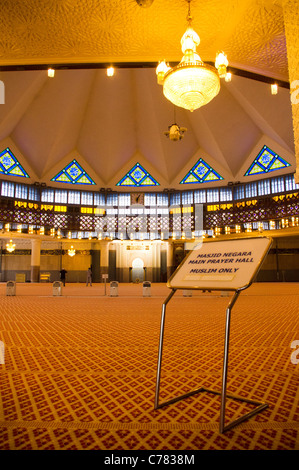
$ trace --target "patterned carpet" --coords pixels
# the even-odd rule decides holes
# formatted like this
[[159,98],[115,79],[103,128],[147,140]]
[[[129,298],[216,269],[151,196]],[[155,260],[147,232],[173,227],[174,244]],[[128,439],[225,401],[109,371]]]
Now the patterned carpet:
[[[299,339],[299,284],[268,284],[255,284],[241,294],[232,312],[228,382],[228,392],[268,403],[269,407],[249,420],[223,434],[219,432],[220,396],[202,393],[157,410],[154,405],[161,307],[170,290],[161,284],[152,284],[152,297],[142,298],[142,285],[119,284],[119,297],[110,298],[108,287],[106,297],[101,283],[88,288],[81,284],[66,286],[61,297],[53,296],[51,284],[17,284],[17,296],[6,296],[6,284],[0,284],[0,340],[5,344],[5,363],[0,366],[0,449],[21,450],[97,450],[284,450],[299,449],[299,365],[291,362],[291,342]],[[218,293],[197,293],[190,297],[183,297],[182,292],[177,292],[167,307],[160,397],[163,401],[202,385],[215,390],[221,390],[225,313],[229,298]],[[250,405],[228,399],[227,406],[227,420],[234,419],[250,409]]]

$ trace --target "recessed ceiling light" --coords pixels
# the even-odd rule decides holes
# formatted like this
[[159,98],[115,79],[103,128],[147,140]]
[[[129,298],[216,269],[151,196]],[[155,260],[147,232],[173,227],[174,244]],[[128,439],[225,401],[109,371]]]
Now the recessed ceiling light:
[[107,68],[107,75],[108,77],[112,77],[114,74],[114,68],[111,66]]

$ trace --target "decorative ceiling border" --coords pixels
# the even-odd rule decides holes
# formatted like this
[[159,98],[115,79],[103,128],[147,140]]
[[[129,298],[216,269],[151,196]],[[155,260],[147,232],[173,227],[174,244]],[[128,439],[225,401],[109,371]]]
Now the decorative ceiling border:
[[[111,66],[111,63],[64,63],[30,64],[1,64],[0,60],[0,71],[25,71],[44,70],[48,70],[48,68],[52,68],[56,70],[65,70],[88,69],[105,69]],[[280,87],[290,89],[290,82],[273,77],[267,76],[230,66],[228,66],[226,70],[234,75],[270,84],[276,83]],[[117,62],[112,65],[119,69],[123,68],[127,69],[136,68],[134,69],[145,68],[152,68],[156,69],[157,65],[157,62]],[[205,62],[210,65],[213,65],[213,62]],[[168,64],[173,67],[176,63],[172,63]]]

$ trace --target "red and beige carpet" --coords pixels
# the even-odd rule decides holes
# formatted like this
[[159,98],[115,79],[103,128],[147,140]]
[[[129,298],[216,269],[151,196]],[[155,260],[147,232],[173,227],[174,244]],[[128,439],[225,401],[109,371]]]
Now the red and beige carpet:
[[[232,312],[228,381],[228,393],[269,403],[267,409],[223,434],[219,434],[220,396],[202,393],[154,411],[154,403],[161,311],[162,304],[169,292],[165,285],[152,283],[151,298],[142,297],[142,285],[120,284],[118,297],[104,295],[104,286],[100,284],[88,288],[81,284],[65,286],[62,296],[53,296],[52,284],[17,284],[17,296],[6,296],[6,283],[0,285],[0,340],[5,344],[5,362],[0,367],[0,449],[21,450],[230,450],[299,450],[299,365],[291,362],[291,343],[299,338],[299,284],[255,284],[241,294]],[[167,307],[160,397],[163,401],[202,386],[221,391],[225,319],[225,312],[229,299],[219,293],[197,293],[190,297],[183,297],[182,292],[177,292]],[[228,399],[226,415],[229,421],[250,410],[249,405]]]

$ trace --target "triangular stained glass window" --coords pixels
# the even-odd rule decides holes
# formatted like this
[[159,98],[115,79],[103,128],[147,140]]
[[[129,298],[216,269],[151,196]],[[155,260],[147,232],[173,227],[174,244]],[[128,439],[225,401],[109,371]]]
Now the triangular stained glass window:
[[0,174],[17,176],[22,177],[29,178],[29,175],[27,173],[18,161],[9,148],[6,148],[5,150],[0,153]]
[[160,184],[138,163],[131,169],[117,184],[117,186],[138,187],[154,186],[158,186]]
[[249,176],[254,175],[267,173],[284,168],[291,166],[289,163],[266,146],[263,147],[245,174],[245,176]]
[[67,183],[76,184],[95,185],[95,183],[92,179],[84,170],[78,162],[75,159],[70,163],[54,177],[53,177],[51,181]]
[[201,158],[197,162],[192,168],[186,175],[180,183],[181,184],[188,184],[208,182],[223,180],[223,177],[219,174],[211,167]]

